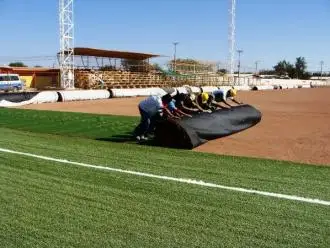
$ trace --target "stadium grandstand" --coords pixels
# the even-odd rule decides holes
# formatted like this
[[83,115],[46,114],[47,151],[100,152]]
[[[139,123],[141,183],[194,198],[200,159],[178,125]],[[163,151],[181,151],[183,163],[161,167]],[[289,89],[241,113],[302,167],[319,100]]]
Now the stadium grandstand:
[[[131,88],[142,88],[159,87],[163,88],[172,87],[179,87],[184,85],[199,86],[218,86],[228,84],[228,79],[226,73],[220,72],[223,65],[215,62],[184,59],[170,60],[164,67],[160,66],[152,61],[153,59],[167,56],[157,54],[127,51],[108,50],[102,49],[82,47],[73,48],[75,60],[74,58],[75,89],[98,89]],[[18,74],[24,83],[24,88],[28,90],[61,89],[60,76],[60,68],[56,67],[29,67],[1,67],[0,71],[14,73]],[[55,60],[59,58],[60,53],[57,53]]]
[[[204,66],[202,72],[199,68],[204,64],[202,64],[194,71],[165,69],[151,63],[151,59],[164,56],[156,54],[121,51],[109,50],[90,48],[74,47],[75,63],[75,88],[89,89],[106,88],[110,89],[115,88],[137,88],[160,87],[166,87],[181,86],[187,84],[199,86],[213,84],[218,85],[224,82],[225,77],[216,73],[213,67],[208,64]],[[181,65],[177,68],[183,68]]]

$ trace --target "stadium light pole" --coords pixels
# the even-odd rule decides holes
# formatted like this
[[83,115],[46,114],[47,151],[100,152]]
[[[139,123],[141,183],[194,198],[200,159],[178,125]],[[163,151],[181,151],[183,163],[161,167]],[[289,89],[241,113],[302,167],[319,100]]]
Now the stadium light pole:
[[60,37],[60,49],[59,56],[60,78],[60,84],[62,88],[67,89],[74,89],[74,37],[73,4],[74,0],[59,0],[59,15]]
[[178,42],[173,42],[174,48],[174,60],[173,58],[174,66],[173,71],[176,71],[176,46],[180,43]]
[[238,79],[240,77],[240,73],[241,61],[240,62],[241,58],[241,53],[243,53],[243,50],[237,50],[238,54]]

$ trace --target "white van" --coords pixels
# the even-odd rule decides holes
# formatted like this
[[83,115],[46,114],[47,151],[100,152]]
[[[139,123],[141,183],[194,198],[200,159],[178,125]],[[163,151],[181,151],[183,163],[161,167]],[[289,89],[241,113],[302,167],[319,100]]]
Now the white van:
[[0,74],[0,90],[7,91],[5,92],[12,91],[18,91],[23,89],[23,83],[20,79],[18,74]]

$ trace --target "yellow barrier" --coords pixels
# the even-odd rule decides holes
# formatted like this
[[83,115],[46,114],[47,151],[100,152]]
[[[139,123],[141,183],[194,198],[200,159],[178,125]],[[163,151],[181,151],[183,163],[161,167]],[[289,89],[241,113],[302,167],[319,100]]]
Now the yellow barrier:
[[20,78],[24,83],[24,87],[29,88],[31,88],[33,77],[34,76],[20,76]]

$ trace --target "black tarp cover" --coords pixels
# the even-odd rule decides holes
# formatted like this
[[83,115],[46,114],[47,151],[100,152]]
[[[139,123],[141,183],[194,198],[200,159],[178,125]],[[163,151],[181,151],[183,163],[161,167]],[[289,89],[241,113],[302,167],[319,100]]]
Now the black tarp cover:
[[14,102],[16,103],[21,102],[32,99],[35,96],[40,92],[19,92],[17,93],[0,93],[0,101],[2,100],[6,100],[10,102]]
[[188,149],[192,149],[210,140],[227,136],[247,129],[255,125],[260,122],[262,116],[261,112],[252,106],[248,105],[239,105],[241,106],[236,106],[229,109],[223,109],[217,110],[211,113],[202,113],[194,115],[192,118],[184,117],[179,120],[165,120],[160,122],[156,125],[155,136],[156,142],[160,145],[168,147]]

